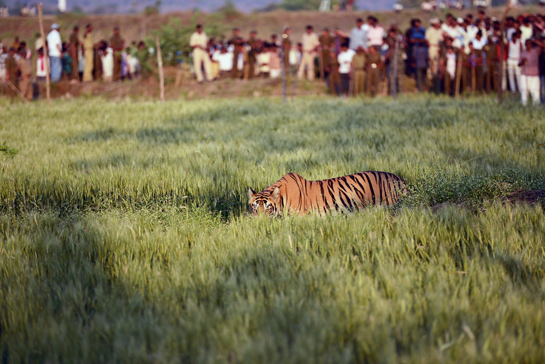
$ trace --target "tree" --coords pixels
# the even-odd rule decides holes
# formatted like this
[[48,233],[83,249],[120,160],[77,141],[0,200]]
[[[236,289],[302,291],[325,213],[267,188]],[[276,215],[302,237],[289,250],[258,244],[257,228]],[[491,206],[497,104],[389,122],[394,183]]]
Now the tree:
[[321,2],[321,0],[284,0],[278,4],[272,3],[263,8],[264,11],[269,11],[277,9],[284,9],[289,11],[310,10],[318,10]]

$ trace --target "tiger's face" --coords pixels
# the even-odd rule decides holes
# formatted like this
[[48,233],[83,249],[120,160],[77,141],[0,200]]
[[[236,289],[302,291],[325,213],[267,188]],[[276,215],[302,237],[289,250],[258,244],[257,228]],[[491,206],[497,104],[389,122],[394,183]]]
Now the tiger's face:
[[249,198],[249,211],[254,215],[265,214],[271,217],[275,217],[279,215],[279,210],[277,202],[278,200],[279,190],[277,186],[271,195],[264,191],[257,193],[250,188],[248,192]]

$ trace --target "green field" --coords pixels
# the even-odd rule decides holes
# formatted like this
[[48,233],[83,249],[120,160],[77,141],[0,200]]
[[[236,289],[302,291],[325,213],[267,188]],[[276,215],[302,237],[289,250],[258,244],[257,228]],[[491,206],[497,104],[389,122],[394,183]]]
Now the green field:
[[[515,198],[530,190],[537,197],[545,188],[545,149],[545,120],[542,108],[522,108],[516,100],[499,105],[491,97],[455,102],[450,99],[408,95],[396,104],[389,100],[310,98],[283,105],[279,99],[238,99],[206,101],[139,102],[84,99],[27,105],[0,101],[0,141],[20,151],[18,155],[0,158],[0,358],[5,362],[294,363],[545,363],[545,221],[543,200],[520,201]],[[411,194],[393,208],[374,207],[350,215],[288,217],[280,219],[247,216],[247,188],[261,190],[289,172],[296,172],[309,180],[334,177],[367,170],[393,171],[407,181]]]

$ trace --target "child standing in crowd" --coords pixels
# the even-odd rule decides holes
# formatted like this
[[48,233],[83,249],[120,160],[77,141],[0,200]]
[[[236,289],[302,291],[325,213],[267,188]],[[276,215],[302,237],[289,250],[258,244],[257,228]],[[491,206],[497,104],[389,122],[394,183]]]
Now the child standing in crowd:
[[348,96],[350,89],[350,79],[352,59],[355,53],[353,50],[348,48],[348,44],[344,43],[341,47],[341,51],[338,56],[339,70],[340,77],[341,89],[342,94]]

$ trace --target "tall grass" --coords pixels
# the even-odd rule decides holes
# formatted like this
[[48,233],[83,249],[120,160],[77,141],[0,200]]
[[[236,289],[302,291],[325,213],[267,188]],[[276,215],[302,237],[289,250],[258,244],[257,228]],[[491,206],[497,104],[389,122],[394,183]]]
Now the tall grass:
[[[5,362],[126,362],[243,363],[514,362],[538,363],[545,361],[545,222],[542,206],[503,203],[502,197],[514,191],[544,189],[543,158],[536,146],[545,140],[545,124],[541,109],[522,108],[513,103],[500,106],[485,98],[454,103],[450,100],[408,97],[395,104],[382,100],[302,99],[286,106],[273,99],[153,103],[111,102],[104,100],[56,102],[52,107],[3,104],[0,139],[21,152],[0,162],[0,352]],[[269,218],[251,218],[245,213],[247,188],[262,189],[291,171],[310,179],[322,179],[366,170],[385,170],[405,178],[412,193],[396,211],[374,207],[348,216]]]

